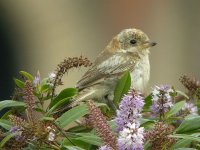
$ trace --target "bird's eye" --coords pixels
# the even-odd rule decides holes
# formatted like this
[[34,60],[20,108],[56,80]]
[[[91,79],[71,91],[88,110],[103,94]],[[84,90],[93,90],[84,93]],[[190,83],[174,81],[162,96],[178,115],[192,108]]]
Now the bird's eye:
[[131,44],[136,44],[136,40],[133,39],[131,40],[130,41]]

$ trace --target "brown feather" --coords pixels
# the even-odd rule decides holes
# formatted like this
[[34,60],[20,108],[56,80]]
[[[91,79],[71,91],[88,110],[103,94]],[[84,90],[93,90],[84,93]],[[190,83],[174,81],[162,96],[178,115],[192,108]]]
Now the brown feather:
[[[131,55],[129,53],[125,53],[119,52],[114,55],[111,55],[107,58],[102,61],[98,60],[99,56],[97,59],[95,63],[93,63],[97,65],[92,66],[85,74],[77,84],[77,88],[80,90],[85,88],[86,87],[96,84],[100,82],[109,76],[112,77],[113,77],[116,75],[123,74],[125,71],[130,70],[130,71],[134,70],[135,63],[133,60],[139,59],[139,57],[137,54]],[[105,63],[105,65],[102,64]],[[111,75],[113,76],[110,76]]]

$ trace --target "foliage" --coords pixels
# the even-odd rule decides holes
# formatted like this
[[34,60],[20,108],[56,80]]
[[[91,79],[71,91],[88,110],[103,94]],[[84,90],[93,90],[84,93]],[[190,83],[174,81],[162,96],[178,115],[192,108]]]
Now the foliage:
[[[118,82],[115,91],[114,103],[115,107],[121,109],[114,113],[109,111],[113,111],[105,104],[99,103],[91,103],[81,104],[63,112],[65,113],[58,113],[60,108],[64,105],[67,106],[79,92],[74,88],[66,88],[56,94],[56,88],[61,82],[61,77],[71,68],[80,66],[84,66],[84,62],[82,57],[74,60],[79,62],[74,63],[72,58],[61,63],[57,72],[50,74],[48,78],[41,79],[39,72],[35,77],[24,71],[20,71],[21,79],[15,78],[16,90],[11,100],[5,100],[0,102],[0,110],[5,109],[9,110],[0,119],[0,149],[26,150],[31,149],[54,150],[95,150],[102,146],[112,149],[117,149],[117,145],[116,139],[123,131],[116,132],[115,114],[119,115],[123,111],[123,107],[119,107],[123,98],[129,94],[128,91],[130,89],[131,81],[129,72],[126,72]],[[172,87],[168,89],[163,89],[167,86],[157,86],[144,100],[144,106],[140,113],[139,121],[140,128],[144,130],[143,148],[147,150],[168,149],[200,149],[200,118],[199,114],[200,108],[199,84],[196,80],[192,80],[188,77],[182,76],[181,81],[188,91],[184,92],[179,91]],[[85,67],[89,66],[89,61],[86,61]],[[152,111],[156,108],[161,109],[158,111]],[[63,63],[71,63],[71,65]],[[162,109],[159,105],[163,105]],[[164,105],[167,106],[164,110]],[[101,112],[100,110],[107,110]]]

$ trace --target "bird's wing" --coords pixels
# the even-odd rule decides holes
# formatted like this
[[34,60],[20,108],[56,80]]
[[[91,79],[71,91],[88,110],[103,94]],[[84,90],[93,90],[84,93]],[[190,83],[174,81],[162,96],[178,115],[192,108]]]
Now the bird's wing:
[[92,67],[88,70],[77,84],[77,88],[79,89],[83,89],[84,88],[94,84],[97,83],[102,80],[106,77],[109,76],[113,76],[117,74],[121,74],[128,70],[132,71],[133,70],[136,63],[136,61],[134,60],[138,59],[138,55],[131,56],[124,53],[118,53],[116,54],[111,56],[107,58],[100,62],[99,63],[97,58],[97,60]]

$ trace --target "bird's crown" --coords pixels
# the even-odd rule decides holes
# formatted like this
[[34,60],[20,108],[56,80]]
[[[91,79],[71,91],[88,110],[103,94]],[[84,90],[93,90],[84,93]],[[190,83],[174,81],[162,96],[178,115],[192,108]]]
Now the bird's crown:
[[108,46],[107,48],[110,49],[111,47],[112,51],[124,52],[122,53],[131,52],[138,52],[144,54],[148,54],[149,52],[149,48],[157,44],[155,43],[150,41],[147,35],[142,31],[138,29],[132,28],[130,29],[125,29],[120,32],[117,36],[115,36]]
[[125,29],[120,32],[117,36],[117,37],[121,43],[126,41],[127,40],[136,40],[136,42],[149,41],[149,39],[147,35],[142,31],[140,29],[132,28],[130,29]]

